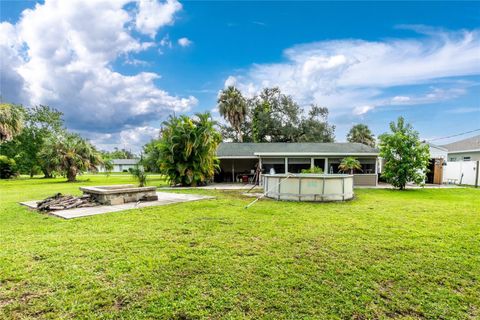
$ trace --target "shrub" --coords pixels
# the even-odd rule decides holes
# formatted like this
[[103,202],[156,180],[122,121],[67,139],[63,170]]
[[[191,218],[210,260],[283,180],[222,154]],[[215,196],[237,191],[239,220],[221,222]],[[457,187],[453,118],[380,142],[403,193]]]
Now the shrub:
[[17,174],[16,169],[16,164],[14,160],[5,156],[1,155],[0,156],[0,179],[8,179],[16,175]]
[[314,174],[323,174],[323,169],[319,167],[315,166],[312,168],[307,169],[303,169],[302,168],[301,173],[304,173],[309,174],[307,173]]
[[144,169],[138,166],[134,167],[136,168],[130,168],[129,170],[133,176],[135,180],[137,180],[139,187],[144,187],[147,183],[147,175],[144,170]]

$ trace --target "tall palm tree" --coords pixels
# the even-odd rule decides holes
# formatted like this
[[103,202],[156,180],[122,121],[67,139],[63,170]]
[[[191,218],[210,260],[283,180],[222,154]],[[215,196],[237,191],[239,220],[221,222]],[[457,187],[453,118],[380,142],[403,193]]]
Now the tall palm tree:
[[220,95],[217,102],[220,114],[224,119],[228,121],[236,132],[238,142],[243,142],[243,136],[241,130],[241,126],[245,119],[247,112],[247,104],[245,99],[239,90],[233,86],[229,86],[229,87],[223,90]]
[[341,162],[339,166],[339,168],[342,172],[346,172],[350,171],[350,174],[354,174],[353,173],[355,169],[358,170],[362,171],[360,162],[355,158],[353,157],[345,157]]
[[357,124],[352,127],[347,135],[347,141],[351,142],[362,143],[369,146],[374,147],[375,145],[375,140],[374,136],[370,130],[367,125],[361,124]]
[[77,134],[65,133],[65,134],[49,142],[42,151],[41,158],[50,163],[54,166],[56,170],[63,173],[67,176],[68,182],[72,182],[76,181],[76,177],[79,172],[91,169],[95,169],[98,165],[103,163],[101,155],[90,143]]
[[22,108],[18,106],[10,104],[2,103],[0,106],[0,143],[10,140],[15,136],[20,133],[23,127],[23,120],[24,116]]

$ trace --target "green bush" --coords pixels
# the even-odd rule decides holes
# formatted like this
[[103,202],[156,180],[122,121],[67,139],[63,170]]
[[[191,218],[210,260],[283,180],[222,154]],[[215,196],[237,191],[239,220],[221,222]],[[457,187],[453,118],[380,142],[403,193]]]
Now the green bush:
[[301,173],[309,174],[307,173],[312,174],[323,174],[323,169],[319,167],[315,166],[312,168],[307,169],[303,169],[302,168]]
[[163,123],[162,137],[159,143],[159,150],[160,158],[158,162],[162,173],[166,175],[171,184],[189,186],[203,185],[212,180],[215,172],[219,167],[219,161],[216,156],[216,152],[218,145],[221,141],[221,135],[214,129],[215,124],[209,113],[197,114],[192,118],[186,116],[172,117],[167,121]]
[[16,169],[16,164],[14,160],[5,156],[1,155],[0,156],[0,179],[8,179],[17,174]]

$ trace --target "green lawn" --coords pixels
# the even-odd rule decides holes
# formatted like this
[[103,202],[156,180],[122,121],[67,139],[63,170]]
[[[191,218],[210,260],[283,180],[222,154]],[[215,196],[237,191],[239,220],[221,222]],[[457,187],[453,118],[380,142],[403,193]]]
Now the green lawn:
[[[267,318],[367,319],[376,318],[431,319],[475,319],[480,317],[480,189],[429,189],[404,191],[362,189],[356,191],[357,198],[351,202],[321,204],[260,201],[248,210],[243,207],[253,199],[242,197],[238,192],[182,191],[216,195],[218,199],[113,213],[68,221],[35,213],[17,205],[18,201],[44,198],[56,192],[77,193],[80,185],[110,184],[131,182],[129,176],[83,176],[80,183],[68,184],[61,179],[24,179],[0,182],[0,318],[96,318],[117,319],[163,318],[186,319],[209,318]],[[161,184],[161,180],[151,180],[152,184]]]

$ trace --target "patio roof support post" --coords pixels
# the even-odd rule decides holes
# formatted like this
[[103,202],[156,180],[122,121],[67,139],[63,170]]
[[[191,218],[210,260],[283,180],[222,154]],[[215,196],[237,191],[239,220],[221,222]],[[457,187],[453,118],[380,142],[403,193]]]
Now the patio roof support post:
[[378,158],[375,158],[375,171],[376,177],[375,186],[379,185],[378,184]]
[[311,161],[311,169],[313,169],[315,165],[314,164],[314,159],[312,156]]
[[285,171],[284,169],[285,173],[284,171],[285,174],[288,173],[288,159],[289,158],[285,157],[285,165],[284,163],[285,167]]
[[233,183],[236,182],[235,179],[235,172],[234,161],[236,160],[232,159],[232,181]]
[[328,168],[328,157],[325,157],[324,168],[324,173],[327,174],[329,173]]

